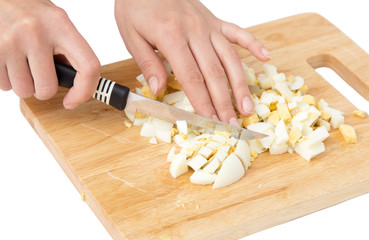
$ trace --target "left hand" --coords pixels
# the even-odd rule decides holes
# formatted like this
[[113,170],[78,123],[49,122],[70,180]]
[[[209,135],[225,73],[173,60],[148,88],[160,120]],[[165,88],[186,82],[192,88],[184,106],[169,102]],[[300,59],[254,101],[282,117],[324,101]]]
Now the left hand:
[[203,5],[197,0],[116,0],[115,7],[116,20],[122,37],[128,50],[136,61],[149,85],[153,94],[158,95],[164,89],[167,77],[166,72],[161,60],[155,51],[156,49],[160,51],[170,64],[179,82],[197,113],[210,118],[219,119],[224,122],[239,126],[228,88],[228,82],[232,89],[237,108],[241,114],[247,116],[253,113],[253,107],[248,87],[238,54],[230,43],[235,43],[247,49],[260,60],[265,61],[269,60],[269,53],[257,39],[247,31],[233,24],[218,19]]

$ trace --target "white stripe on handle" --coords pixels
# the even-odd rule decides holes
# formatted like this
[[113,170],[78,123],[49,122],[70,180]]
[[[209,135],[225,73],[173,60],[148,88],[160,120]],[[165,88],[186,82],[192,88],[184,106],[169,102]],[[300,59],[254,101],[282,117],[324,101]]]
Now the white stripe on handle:
[[114,87],[115,83],[115,82],[104,78],[100,78],[98,86],[98,89],[94,92],[93,97],[94,98],[103,102],[107,104],[109,104],[112,91]]

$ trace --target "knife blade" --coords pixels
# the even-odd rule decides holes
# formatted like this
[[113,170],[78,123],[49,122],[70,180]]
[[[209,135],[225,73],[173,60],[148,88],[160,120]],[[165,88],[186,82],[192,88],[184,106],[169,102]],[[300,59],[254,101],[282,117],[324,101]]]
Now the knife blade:
[[[150,99],[134,93],[130,92],[130,89],[106,78],[100,78],[97,88],[92,97],[98,100],[114,107],[119,110],[126,110],[134,112],[139,112],[149,116],[153,117],[175,124],[177,120],[185,120],[191,127],[199,130],[204,129],[211,133],[215,130],[228,132],[233,136],[237,138],[249,140],[262,138],[267,136],[267,135],[242,128],[201,116],[172,106],[155,100]],[[55,67],[59,83],[59,86],[70,88],[73,86],[76,71],[70,66],[55,60]]]

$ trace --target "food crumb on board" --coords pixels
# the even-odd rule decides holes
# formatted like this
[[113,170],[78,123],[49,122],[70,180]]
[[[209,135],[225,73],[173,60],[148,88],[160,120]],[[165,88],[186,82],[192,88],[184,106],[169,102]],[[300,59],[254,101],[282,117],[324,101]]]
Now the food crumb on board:
[[364,111],[360,110],[354,110],[353,113],[357,116],[364,119],[368,116],[368,113]]
[[81,192],[81,200],[84,201],[85,201],[85,193],[83,192]]
[[196,209],[199,209],[200,208],[199,205],[196,205]]
[[132,123],[126,120],[125,119],[124,124],[127,128],[131,128],[132,127]]
[[171,240],[171,238],[166,234],[162,234],[159,238],[159,240]]

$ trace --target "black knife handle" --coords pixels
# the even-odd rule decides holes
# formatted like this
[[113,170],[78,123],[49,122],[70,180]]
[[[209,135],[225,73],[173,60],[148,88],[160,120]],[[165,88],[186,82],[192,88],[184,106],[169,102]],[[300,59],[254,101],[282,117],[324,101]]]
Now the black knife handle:
[[[104,78],[100,78],[97,88],[92,97],[98,100],[114,107],[119,110],[123,110],[125,109],[130,89],[115,82]],[[59,84],[59,86],[70,88],[74,85],[74,79],[76,75],[76,71],[73,67],[63,63],[55,61],[55,67]]]

